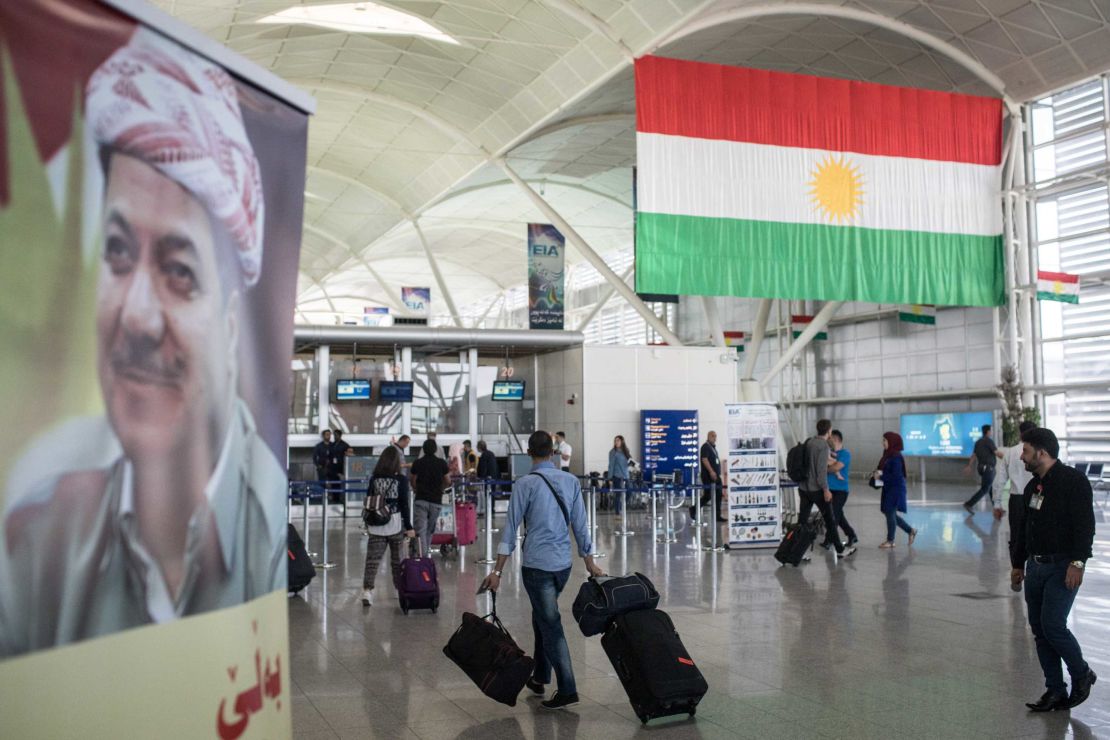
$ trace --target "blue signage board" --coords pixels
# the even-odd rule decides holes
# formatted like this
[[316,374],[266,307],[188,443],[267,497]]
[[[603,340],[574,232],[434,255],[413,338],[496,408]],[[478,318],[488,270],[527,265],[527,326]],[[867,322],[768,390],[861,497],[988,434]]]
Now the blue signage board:
[[686,482],[693,482],[698,467],[699,439],[698,414],[696,410],[641,410],[642,470],[646,480],[650,477],[671,476],[677,470],[690,470],[684,475]]
[[900,431],[905,447],[904,454],[908,456],[968,458],[971,454],[975,443],[981,436],[981,426],[993,423],[993,411],[979,412],[952,412],[932,414],[905,414],[901,416]]

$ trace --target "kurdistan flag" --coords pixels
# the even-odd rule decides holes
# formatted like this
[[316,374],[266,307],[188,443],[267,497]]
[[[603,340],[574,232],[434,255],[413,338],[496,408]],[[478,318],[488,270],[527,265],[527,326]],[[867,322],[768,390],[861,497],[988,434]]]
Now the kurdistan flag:
[[1077,304],[1079,300],[1079,275],[1044,271],[1038,271],[1037,278],[1037,300],[1052,300]]
[[915,304],[913,305],[905,305],[899,308],[899,320],[903,322],[915,323],[929,325],[935,325],[936,321],[936,306]]
[[1000,187],[1002,105],[996,99],[651,57],[636,60],[637,154],[636,289],[641,292],[950,305],[1000,305],[1004,299],[1004,265]]

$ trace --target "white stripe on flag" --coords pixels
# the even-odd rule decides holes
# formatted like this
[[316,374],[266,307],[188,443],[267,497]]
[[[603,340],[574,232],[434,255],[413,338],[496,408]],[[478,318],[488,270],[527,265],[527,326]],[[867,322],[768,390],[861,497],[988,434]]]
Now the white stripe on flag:
[[[855,225],[869,228],[993,236],[1002,233],[1002,215],[999,200],[999,167],[898,157],[890,157],[642,133],[637,133],[638,207],[643,212],[706,217],[798,223]],[[828,158],[843,161],[858,171],[862,184],[862,200],[856,217],[837,222],[820,209],[810,191],[817,167]]]

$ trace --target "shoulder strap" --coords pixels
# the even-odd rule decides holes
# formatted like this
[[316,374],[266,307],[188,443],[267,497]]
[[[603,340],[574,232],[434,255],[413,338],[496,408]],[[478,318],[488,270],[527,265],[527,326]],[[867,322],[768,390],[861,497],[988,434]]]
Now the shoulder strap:
[[564,518],[569,530],[569,515],[566,507],[557,493],[554,487],[546,477],[537,472],[533,472],[528,475],[534,475],[541,478],[552,493],[564,517]]

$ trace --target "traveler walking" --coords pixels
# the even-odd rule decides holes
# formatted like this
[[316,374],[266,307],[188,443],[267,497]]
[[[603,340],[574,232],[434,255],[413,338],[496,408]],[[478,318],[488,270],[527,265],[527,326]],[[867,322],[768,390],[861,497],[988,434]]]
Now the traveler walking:
[[355,456],[353,448],[343,438],[343,430],[336,429],[334,432],[334,440],[332,448],[332,463],[334,468],[333,472],[336,480],[345,479],[345,458]]
[[[722,492],[723,490],[720,458],[716,447],[717,435],[715,431],[709,431],[705,442],[701,447],[699,454],[699,466],[701,483],[709,488],[704,488],[698,505],[704,507],[712,500],[714,507],[714,515],[718,523],[727,522],[727,518],[721,515]],[[696,518],[696,506],[691,506],[689,512],[692,520]]]
[[[847,545],[855,545],[859,542],[856,533],[844,516],[844,508],[849,495],[849,477],[851,462],[851,452],[844,446],[842,433],[834,428],[830,433],[830,445],[832,452],[828,469],[828,486],[833,498],[831,504],[836,522],[847,538]],[[832,546],[832,540],[838,537],[838,533],[834,531],[826,531],[825,542],[821,545],[827,549]]]
[[625,502],[629,476],[629,466],[632,462],[630,452],[622,435],[614,436],[613,447],[609,450],[608,461],[608,474],[610,482],[610,489],[614,492],[616,513],[621,513]]
[[437,446],[434,439],[426,439],[422,446],[423,456],[412,464],[411,473],[411,481],[415,491],[414,518],[415,530],[426,553],[430,553],[432,537],[442,505],[444,490],[451,486],[447,461],[435,455]]
[[515,482],[494,570],[482,581],[482,588],[496,592],[506,563],[516,547],[518,526],[527,521],[527,535],[522,545],[522,580],[531,604],[535,663],[533,675],[525,685],[536,694],[542,695],[554,669],[558,691],[540,705],[546,709],[561,709],[577,703],[578,697],[569,651],[560,618],[557,600],[570,575],[572,564],[570,534],[572,529],[589,576],[599,577],[605,574],[593,561],[593,548],[586,520],[586,511],[579,482],[573,475],[556,469],[551,460],[554,450],[553,438],[545,432],[537,431],[529,437],[528,452],[532,459],[532,471]]
[[409,495],[410,491],[409,482],[401,471],[401,458],[396,446],[391,445],[384,450],[374,470],[367,489],[368,503],[371,496],[382,496],[380,505],[390,516],[385,524],[376,525],[364,520],[367,526],[368,538],[363,580],[363,605],[372,606],[374,583],[386,546],[390,551],[391,569],[394,583],[399,578],[401,565],[401,549],[404,539],[416,536],[411,520]]
[[[1037,428],[1026,433],[1023,439],[1022,461],[1033,476],[1023,492],[1023,526],[1019,528],[1011,549],[1011,583],[1016,586],[1024,582],[1029,624],[1035,640],[1037,654],[1045,679],[1046,690],[1040,699],[1026,705],[1035,713],[1075,707],[1087,700],[1097,676],[1084,659],[1078,642],[1067,626],[1068,616],[1083,579],[1086,561],[1091,557],[1095,526],[1091,485],[1086,476],[1074,468],[1059,462],[1059,442],[1050,429]],[[1073,683],[1069,696],[1060,661],[1066,665]]]
[[313,453],[313,462],[316,472],[316,481],[326,481],[329,467],[329,462],[332,457],[332,434],[330,429],[326,429],[321,434],[322,441],[315,445]]
[[907,512],[906,466],[902,453],[904,446],[902,437],[896,432],[886,432],[883,436],[883,454],[876,469],[872,474],[872,480],[881,488],[880,509],[886,518],[887,526],[886,540],[880,545],[880,549],[891,549],[895,547],[896,528],[900,528],[908,534],[908,546],[913,545],[918,531],[911,527],[900,514]]
[[990,496],[992,505],[994,504],[992,486],[995,475],[997,460],[997,447],[992,437],[992,425],[986,424],[981,427],[981,436],[975,443],[972,454],[965,469],[965,473],[970,473],[973,463],[980,477],[980,487],[972,497],[964,503],[964,507],[971,515],[975,505],[985,496]]
[[478,456],[477,470],[476,474],[479,479],[495,479],[499,477],[498,467],[496,457],[493,452],[489,450],[485,440],[480,440],[477,444]]
[[558,454],[558,467],[562,470],[569,470],[570,466],[570,462],[573,452],[572,446],[567,443],[565,432],[560,431],[555,433],[555,450]]
[[390,444],[397,449],[400,456],[400,462],[403,473],[407,473],[411,468],[411,463],[406,460],[406,451],[410,444],[411,440],[410,435],[403,434]]
[[828,471],[830,456],[830,449],[828,441],[831,431],[831,420],[821,418],[816,424],[816,435],[805,442],[805,458],[807,470],[806,480],[799,484],[799,504],[798,522],[803,524],[807,522],[813,507],[816,506],[824,519],[827,539],[831,538],[831,544],[839,556],[846,557],[856,553],[856,545],[844,546],[836,534],[838,525],[832,507],[833,496],[828,485]]
[[[999,450],[1000,464],[993,485],[995,503],[994,516],[1000,520],[1008,515],[1008,521],[1010,533],[1009,546],[1012,547],[1017,532],[1021,526],[1023,512],[1022,499],[1025,488],[1032,476],[1021,459],[1023,448],[1022,437],[1037,426],[1031,421],[1022,421],[1019,426],[1019,439],[1017,444]],[[1009,493],[1007,497],[1004,489],[1009,482]]]

